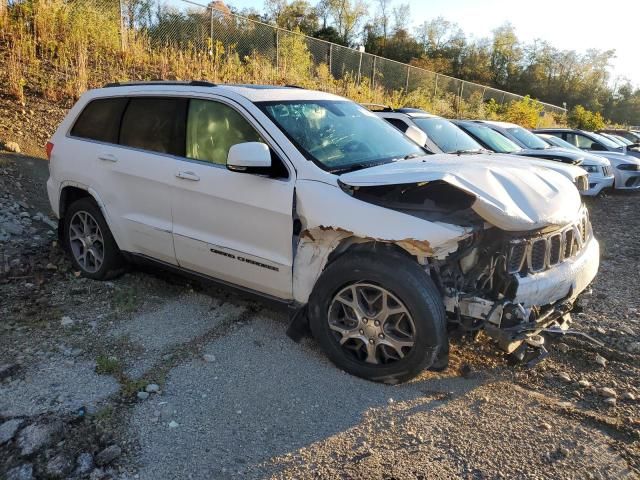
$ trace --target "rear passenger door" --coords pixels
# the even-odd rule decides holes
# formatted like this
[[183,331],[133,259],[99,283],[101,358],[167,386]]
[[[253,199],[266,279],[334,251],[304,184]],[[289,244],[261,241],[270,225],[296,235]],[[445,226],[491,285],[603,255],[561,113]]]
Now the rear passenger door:
[[187,122],[185,159],[175,168],[175,189],[173,205],[173,226],[176,255],[180,266],[238,285],[282,298],[291,298],[292,291],[293,231],[293,217],[294,177],[282,160],[275,144],[270,144],[273,165],[271,176],[233,172],[226,168],[227,155],[232,145],[245,142],[259,142],[268,143],[258,129],[239,108],[228,101],[190,99]]
[[[186,102],[163,98],[115,96],[90,101],[78,118],[69,133],[68,150],[63,153],[69,159],[74,171],[73,177],[93,190],[102,204],[106,218],[120,248],[125,251],[143,254],[172,264],[176,263],[171,231],[171,186],[173,179],[173,164],[176,160],[170,156],[184,153],[184,118]],[[174,137],[182,132],[182,140]]]
[[105,162],[113,172],[110,187],[110,205],[125,227],[125,235],[132,251],[172,264],[177,264],[173,244],[171,203],[176,157],[184,156],[185,134],[186,98],[142,96],[130,98],[123,115],[119,136],[119,146],[113,157]]

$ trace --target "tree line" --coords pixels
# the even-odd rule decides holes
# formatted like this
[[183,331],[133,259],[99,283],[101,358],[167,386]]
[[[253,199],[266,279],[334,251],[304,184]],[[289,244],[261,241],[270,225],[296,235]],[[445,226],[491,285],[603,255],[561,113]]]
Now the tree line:
[[252,18],[339,44],[352,47],[363,45],[367,52],[447,75],[524,95],[529,95],[542,101],[575,109],[578,105],[618,124],[640,125],[640,90],[627,79],[611,79],[610,64],[615,57],[615,50],[590,49],[583,52],[560,49],[543,40],[525,42],[519,39],[513,26],[507,23],[496,28],[489,38],[474,39],[468,37],[459,25],[442,17],[426,20],[415,28],[410,25],[411,14],[409,4],[393,0],[319,0],[315,3],[305,0],[265,0],[263,10],[247,9],[235,12]]

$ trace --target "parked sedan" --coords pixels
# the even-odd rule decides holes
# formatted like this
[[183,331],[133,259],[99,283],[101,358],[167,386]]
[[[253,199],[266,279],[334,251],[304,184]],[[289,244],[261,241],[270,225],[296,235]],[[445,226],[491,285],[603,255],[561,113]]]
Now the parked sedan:
[[[477,154],[491,153],[491,150],[485,148],[465,132],[449,120],[426,112],[420,109],[408,108],[395,109],[386,108],[382,110],[374,110],[377,115],[393,125],[429,151],[433,153],[446,153],[463,155],[477,155],[480,159],[486,156]],[[523,166],[536,166],[552,169],[564,175],[582,173],[573,181],[581,194],[589,190],[589,180],[585,171],[577,166],[531,157],[526,159],[510,155],[498,154],[499,160],[505,164],[513,164],[519,161]],[[566,156],[574,159],[575,163],[581,164],[585,154],[576,155],[571,152],[567,152]],[[414,132],[422,134],[421,138],[414,138]]]
[[597,152],[615,152],[629,155],[640,158],[640,152],[636,151],[625,151],[625,147],[619,145],[613,141],[597,133],[583,130],[562,128],[552,128],[548,129],[537,129],[533,131],[536,133],[546,133],[554,135],[583,150]]
[[[613,185],[615,189],[640,189],[640,160],[634,157],[621,152],[600,151],[596,153],[600,156],[605,157],[611,164],[615,179]],[[538,133],[537,135],[543,137],[545,141],[555,145],[578,150],[580,149],[557,136],[549,133]]]
[[526,155],[549,160],[560,161],[566,163],[580,164],[584,159],[584,155],[581,155],[576,152],[560,148],[553,147],[533,134],[529,131],[518,125],[506,122],[490,121],[475,121],[478,123],[486,126],[496,131],[515,143],[523,149],[527,151]]
[[625,138],[635,144],[640,145],[640,133],[631,130],[617,129],[604,129],[597,132],[598,133],[603,133],[614,134]]
[[[452,122],[473,138],[484,147],[497,153],[517,155],[520,156],[535,157],[546,150],[539,150],[523,149],[503,135],[485,125],[474,121],[462,120],[452,120]],[[609,161],[604,158],[593,155],[582,153],[584,160],[579,166],[588,172],[589,187],[587,191],[581,193],[588,196],[594,196],[600,194],[604,189],[612,187],[614,180]]]
[[635,143],[622,136],[615,134],[599,132],[599,134],[613,141],[619,145],[624,147],[629,150],[637,150],[639,145]]

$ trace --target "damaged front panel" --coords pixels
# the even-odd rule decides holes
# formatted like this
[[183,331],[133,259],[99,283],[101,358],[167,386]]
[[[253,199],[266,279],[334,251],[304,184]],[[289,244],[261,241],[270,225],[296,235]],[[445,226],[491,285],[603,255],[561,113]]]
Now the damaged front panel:
[[294,261],[293,283],[294,299],[305,304],[316,281],[326,264],[330,254],[339,247],[346,248],[349,244],[376,241],[396,244],[417,258],[420,263],[426,264],[426,258],[444,258],[449,254],[457,250],[460,242],[472,234],[473,228],[438,222],[432,222],[394,210],[377,206],[354,198],[334,186],[314,181],[299,181],[296,196],[296,213],[302,225]]
[[581,205],[580,195],[573,185],[560,173],[536,166],[521,164],[508,165],[489,156],[475,155],[470,158],[460,158],[450,155],[435,155],[430,157],[401,161],[344,174],[340,178],[340,182],[351,187],[379,187],[385,185],[409,185],[421,183],[443,182],[473,198],[472,208],[479,216],[492,225],[505,231],[529,231],[552,226],[563,226],[574,220]]
[[[579,193],[563,178],[531,170],[528,184],[516,180],[514,171],[483,169],[484,179],[471,178],[463,168],[442,174],[418,164],[413,167],[406,165],[397,167],[385,165],[341,176],[337,186],[315,181],[298,181],[296,214],[302,226],[296,246],[293,277],[295,301],[305,303],[332,254],[340,253],[355,243],[372,242],[393,243],[411,254],[429,273],[442,293],[443,302],[452,322],[467,330],[484,329],[509,351],[518,343],[567,315],[575,298],[595,277],[599,261],[599,247],[592,234],[586,209],[581,208]],[[391,173],[377,175],[377,168],[391,169]],[[405,178],[420,179],[412,182],[402,183]]]

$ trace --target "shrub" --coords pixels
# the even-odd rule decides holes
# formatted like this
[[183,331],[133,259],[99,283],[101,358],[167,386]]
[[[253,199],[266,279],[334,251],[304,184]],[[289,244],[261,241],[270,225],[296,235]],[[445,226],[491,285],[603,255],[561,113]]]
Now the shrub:
[[505,121],[515,123],[525,128],[536,128],[538,124],[540,116],[544,109],[543,105],[539,101],[531,99],[528,95],[522,99],[517,101],[511,101],[507,106],[503,118]]
[[605,127],[605,121],[601,114],[597,112],[595,113],[586,109],[581,105],[576,105],[570,112],[568,116],[568,124],[573,128],[594,131],[601,129]]

